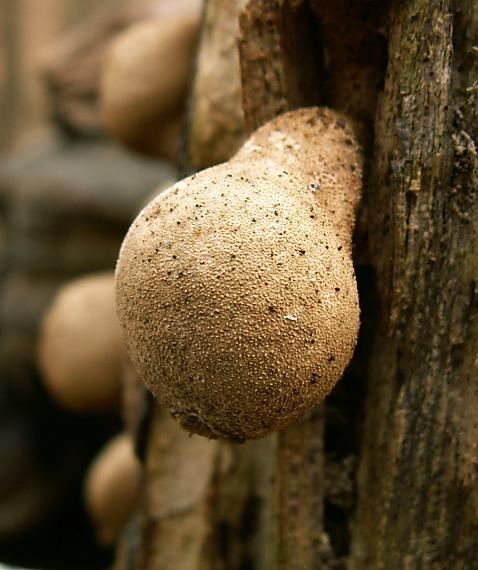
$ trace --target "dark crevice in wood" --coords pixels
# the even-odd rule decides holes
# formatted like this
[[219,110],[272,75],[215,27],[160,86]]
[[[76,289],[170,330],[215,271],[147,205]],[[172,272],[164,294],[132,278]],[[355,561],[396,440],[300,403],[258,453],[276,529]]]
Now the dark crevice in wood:
[[377,102],[377,97],[383,88],[387,59],[387,32],[388,2],[383,0],[373,0],[366,2],[359,0],[336,0],[332,3],[321,0],[309,0],[318,18],[324,60],[325,64],[322,82],[323,103],[353,118],[357,123],[362,144],[370,152],[373,136],[373,123]]
[[218,510],[213,512],[218,516],[212,518],[214,522],[212,541],[217,551],[217,562],[221,568],[228,569],[226,568],[241,570],[247,568],[250,570],[255,570],[252,541],[257,530],[259,523],[260,512],[263,507],[261,498],[252,491],[245,496],[240,507],[240,511],[235,519],[227,519],[227,514],[221,510],[221,505],[218,503]]
[[370,350],[370,340],[374,335],[378,320],[378,307],[376,301],[376,276],[372,266],[360,266],[356,269],[360,297],[361,311],[363,316],[359,338],[353,361],[340,382],[325,402],[325,471],[324,528],[329,537],[331,548],[334,555],[334,568],[346,568],[346,558],[350,553],[352,525],[356,504],[356,472],[359,461],[363,423],[364,405],[367,387],[367,371],[372,354]]

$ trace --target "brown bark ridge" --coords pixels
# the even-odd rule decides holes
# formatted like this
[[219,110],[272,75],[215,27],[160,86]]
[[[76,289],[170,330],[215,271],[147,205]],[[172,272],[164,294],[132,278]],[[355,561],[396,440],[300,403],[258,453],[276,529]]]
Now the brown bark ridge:
[[475,246],[478,226],[478,160],[476,148],[478,133],[477,79],[478,75],[478,4],[472,0],[420,0],[394,3],[391,8],[389,59],[384,91],[376,117],[375,155],[368,209],[369,246],[377,274],[377,288],[380,316],[372,347],[359,474],[359,498],[353,536],[352,569],[470,569],[478,567],[478,488],[477,484],[478,402],[477,351],[478,347],[477,290],[478,266]]
[[239,25],[239,45],[243,102],[246,130],[251,132],[278,114],[295,108],[317,104],[319,95],[320,60],[317,56],[320,50],[315,30],[312,12],[306,0],[267,0],[256,2],[249,0],[240,14]]
[[141,523],[142,547],[136,568],[143,570],[169,570],[173,568],[180,570],[195,570],[201,567],[203,555],[209,532],[207,521],[208,490],[215,464],[217,449],[217,442],[188,434],[171,418],[166,410],[161,410],[156,406],[154,410],[148,453],[145,464],[145,479],[143,497],[143,519]]
[[237,40],[238,28],[238,14],[242,0],[207,0],[204,5],[204,10],[200,42],[198,48],[196,67],[189,103],[188,140],[187,148],[190,170],[203,169],[229,159],[244,141],[244,122],[241,97],[241,86]]

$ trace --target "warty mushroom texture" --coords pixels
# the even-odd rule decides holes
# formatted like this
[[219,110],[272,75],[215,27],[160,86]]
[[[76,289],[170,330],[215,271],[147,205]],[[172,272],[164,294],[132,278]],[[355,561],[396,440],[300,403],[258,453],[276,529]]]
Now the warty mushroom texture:
[[187,430],[235,442],[261,437],[287,426],[319,403],[331,391],[353,355],[359,327],[359,303],[352,259],[352,237],[355,210],[361,190],[361,158],[351,125],[340,115],[328,109],[310,108],[284,113],[256,131],[229,162],[212,167],[175,184],[144,208],[133,223],[123,243],[116,269],[117,308],[130,358],[147,387]]

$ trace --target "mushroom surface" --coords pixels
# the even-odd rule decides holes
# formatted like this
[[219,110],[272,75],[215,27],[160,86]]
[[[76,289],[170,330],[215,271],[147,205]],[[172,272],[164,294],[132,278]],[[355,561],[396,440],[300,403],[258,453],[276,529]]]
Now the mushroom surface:
[[124,355],[124,346],[115,310],[114,277],[112,273],[102,273],[88,276],[74,280],[60,289],[42,322],[39,345],[39,364],[45,385],[54,398],[62,405],[70,410],[80,412],[99,411],[113,409],[119,405],[121,368]]
[[138,499],[141,466],[134,453],[131,437],[126,434],[120,434],[109,443],[98,456],[90,467],[85,484],[85,500],[88,511],[95,524],[99,542],[106,545],[113,544],[132,515]]
[[361,189],[361,160],[351,125],[340,115],[328,109],[309,108],[286,113],[257,130],[229,162],[208,169],[177,183],[150,203],[137,217],[123,242],[117,266],[117,307],[129,355],[142,379],[157,398],[190,431],[235,442],[261,437],[288,425],[318,404],[332,389],[352,357],[359,328],[359,303],[352,259],[352,236],[355,212]]

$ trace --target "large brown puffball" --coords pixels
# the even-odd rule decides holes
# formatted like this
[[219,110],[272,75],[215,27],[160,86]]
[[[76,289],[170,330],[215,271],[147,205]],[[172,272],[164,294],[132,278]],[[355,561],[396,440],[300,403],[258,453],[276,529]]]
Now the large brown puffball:
[[74,280],[60,289],[42,322],[39,347],[39,364],[45,384],[51,394],[61,405],[73,411],[82,412],[109,410],[119,406],[121,368],[124,355],[123,342],[115,310],[114,289],[114,275],[109,272],[87,276]]
[[131,437],[126,434],[121,434],[112,440],[103,450],[91,465],[85,484],[85,498],[87,509],[95,525],[99,543],[110,545],[114,543],[132,515],[136,506],[139,494],[141,466],[134,453]]
[[127,146],[144,154],[175,160],[189,82],[192,71],[194,53],[197,38],[199,17],[197,11],[193,11],[145,21],[132,26],[113,41],[104,61],[100,92],[101,114],[107,130],[116,138]]
[[145,383],[164,406],[190,431],[237,442],[264,436],[289,424],[318,404],[342,375],[354,351],[359,327],[359,304],[351,252],[355,209],[361,189],[361,170],[359,152],[351,127],[343,117],[329,110],[313,108],[286,113],[259,129],[230,161],[201,172],[176,184],[151,202],[136,218],[123,244],[117,266],[117,307],[130,357]]

